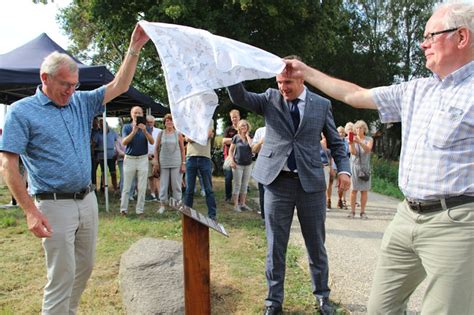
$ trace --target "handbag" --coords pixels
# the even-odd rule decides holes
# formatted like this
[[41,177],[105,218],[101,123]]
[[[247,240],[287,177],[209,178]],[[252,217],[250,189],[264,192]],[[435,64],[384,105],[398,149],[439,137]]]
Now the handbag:
[[370,177],[370,168],[368,168],[362,165],[361,162],[360,149],[361,151],[360,145],[359,147],[359,155],[357,161],[357,166],[355,170],[356,171],[356,175],[360,180],[365,181],[369,181]]
[[230,155],[228,155],[225,160],[223,164],[223,169],[226,170],[231,170],[231,166],[232,158]]

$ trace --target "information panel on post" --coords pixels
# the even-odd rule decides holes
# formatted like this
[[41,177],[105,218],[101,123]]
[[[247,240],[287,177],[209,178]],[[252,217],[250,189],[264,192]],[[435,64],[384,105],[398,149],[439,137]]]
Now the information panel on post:
[[225,229],[223,225],[212,219],[189,207],[185,206],[182,202],[177,200],[171,197],[169,201],[169,206],[174,209],[193,219],[210,228],[222,234],[227,237],[229,236]]

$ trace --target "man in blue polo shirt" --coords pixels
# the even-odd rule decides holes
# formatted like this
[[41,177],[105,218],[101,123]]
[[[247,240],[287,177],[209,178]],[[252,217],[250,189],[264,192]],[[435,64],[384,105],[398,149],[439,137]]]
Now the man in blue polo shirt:
[[123,166],[124,172],[124,179],[121,199],[120,210],[121,215],[126,215],[128,211],[129,195],[130,188],[135,175],[137,179],[137,195],[136,212],[139,217],[143,216],[148,173],[148,143],[154,144],[154,140],[152,136],[153,127],[146,127],[145,123],[138,123],[138,117],[143,117],[143,109],[139,106],[134,106],[131,110],[131,116],[132,120],[130,124],[124,125],[122,132],[122,142],[126,147]]
[[[93,117],[101,113],[105,104],[121,94],[127,91],[134,75],[140,51],[149,38],[138,24],[133,31],[128,51],[114,80],[108,84],[92,91],[76,91],[79,85],[79,77],[78,66],[70,56],[55,52],[46,57],[40,68],[41,85],[37,89],[35,95],[27,97],[12,104],[6,116],[3,137],[0,149],[2,156],[4,178],[10,190],[26,214],[28,229],[36,236],[42,239],[46,261],[48,281],[44,289],[42,314],[76,314],[80,298],[93,267],[98,226],[98,204],[90,178],[91,170],[90,135]],[[26,189],[18,168],[20,156],[28,172],[29,182],[29,194]]]

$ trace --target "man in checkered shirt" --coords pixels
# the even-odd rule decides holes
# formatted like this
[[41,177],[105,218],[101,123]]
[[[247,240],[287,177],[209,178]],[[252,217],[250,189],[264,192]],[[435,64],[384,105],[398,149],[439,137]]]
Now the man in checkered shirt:
[[296,60],[288,60],[285,72],[294,77],[300,77],[328,95],[357,108],[377,109],[383,123],[402,122],[402,146],[400,162],[399,185],[406,199],[398,205],[397,213],[385,233],[368,305],[368,314],[403,314],[412,291],[426,278],[428,285],[421,310],[422,314],[474,314],[474,91],[474,7],[472,3],[445,4],[438,7],[427,22],[421,46],[425,53],[426,67],[434,73],[432,77],[413,80],[392,86],[364,89],[354,84],[330,77]]

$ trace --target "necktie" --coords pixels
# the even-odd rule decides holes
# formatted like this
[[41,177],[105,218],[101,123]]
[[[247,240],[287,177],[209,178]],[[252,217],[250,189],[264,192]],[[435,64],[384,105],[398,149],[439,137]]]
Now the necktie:
[[295,99],[290,102],[290,112],[293,123],[295,130],[294,128],[295,132],[298,128],[300,121],[300,115],[299,110],[297,104],[298,106],[299,99]]
[[[296,99],[290,102],[290,112],[295,132],[297,130],[300,122],[300,115],[299,110],[297,104],[298,106],[299,99]],[[289,169],[294,172],[297,168],[296,165],[296,161],[294,151],[293,149],[288,158],[287,164]]]

